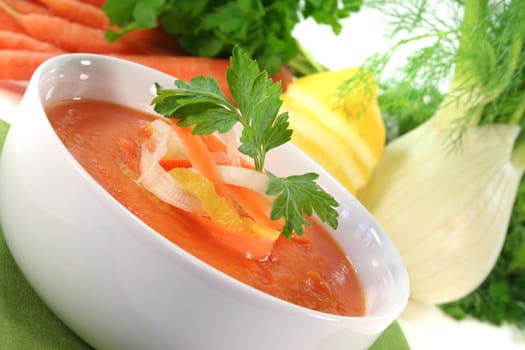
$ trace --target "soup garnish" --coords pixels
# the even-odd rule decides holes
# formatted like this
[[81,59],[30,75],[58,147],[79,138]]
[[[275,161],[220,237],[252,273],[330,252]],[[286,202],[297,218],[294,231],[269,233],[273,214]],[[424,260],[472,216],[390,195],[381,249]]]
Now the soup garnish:
[[[172,120],[168,122],[160,120],[151,123],[151,138],[142,150],[140,182],[162,200],[182,209],[202,214],[222,226],[221,240],[225,241],[248,257],[261,259],[267,256],[280,233],[288,237],[304,234],[304,226],[312,225],[306,218],[315,214],[334,229],[338,226],[337,201],[316,183],[317,174],[310,173],[285,177],[279,177],[264,169],[266,155],[269,151],[291,140],[292,131],[289,127],[287,112],[279,114],[281,88],[280,83],[272,83],[265,71],[259,72],[258,64],[237,47],[233,51],[230,66],[227,71],[227,81],[235,104],[224,95],[214,78],[198,76],[187,83],[176,79],[173,89],[166,89],[157,84],[157,95],[153,100],[155,111]],[[242,126],[239,146],[233,131],[235,123]],[[252,158],[253,166],[242,158],[239,152]]]

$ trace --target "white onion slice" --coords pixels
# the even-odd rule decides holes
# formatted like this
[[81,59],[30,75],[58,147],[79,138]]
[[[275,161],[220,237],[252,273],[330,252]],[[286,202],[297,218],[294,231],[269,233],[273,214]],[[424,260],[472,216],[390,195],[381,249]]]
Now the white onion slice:
[[147,150],[147,147],[143,147],[140,164],[140,168],[141,174],[138,181],[141,184],[148,190],[157,196],[161,200],[169,204],[181,209],[202,214],[203,216],[205,214],[198,200],[192,195],[185,191],[183,187],[167,172],[159,165],[158,160],[155,159],[154,154]]
[[257,192],[264,195],[266,191],[268,178],[266,174],[252,169],[244,168],[235,166],[223,165],[218,165],[217,168],[222,179],[226,184],[229,184],[247,188]]
[[[170,125],[160,120],[156,120],[151,123],[152,133],[150,140],[150,144],[143,144],[139,168],[140,174],[138,179],[138,183],[142,184],[146,189],[154,194],[161,200],[169,204],[181,209],[202,214],[205,214],[198,199],[184,190],[184,189],[173,177],[160,166],[159,161],[166,153],[168,149],[168,143],[172,135],[173,130]],[[153,147],[153,151],[150,151],[149,147]]]
[[149,141],[158,146],[159,148],[162,147],[163,154],[174,158],[187,159],[187,153],[184,146],[176,133],[171,125],[165,121],[160,119],[156,119],[150,123],[152,133]]
[[231,161],[233,166],[241,166],[241,160],[240,155],[238,149],[239,143],[239,139],[234,129],[232,129],[227,132],[219,134],[223,141],[226,147],[226,151]]

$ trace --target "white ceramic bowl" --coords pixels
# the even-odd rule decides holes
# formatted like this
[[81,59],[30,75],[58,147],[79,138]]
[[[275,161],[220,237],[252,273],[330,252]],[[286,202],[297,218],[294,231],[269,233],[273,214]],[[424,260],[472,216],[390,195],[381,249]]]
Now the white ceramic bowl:
[[365,290],[367,313],[364,317],[345,317],[317,312],[277,299],[243,284],[208,266],[154,232],[120,204],[92,179],[66,149],[50,126],[43,108],[48,102],[69,98],[94,98],[116,102],[150,112],[154,81],[170,87],[174,78],[145,67],[116,59],[94,55],[68,54],[46,61],[35,73],[21,102],[19,112],[6,140],[0,160],[0,220],[9,248],[22,271],[41,298],[70,328],[97,349],[181,349],[185,350],[280,349],[366,349],[406,306],[409,291],[407,274],[403,263],[392,243],[367,211],[338,183],[295,147],[288,145],[270,155],[268,168],[281,175],[313,170],[321,174],[320,182],[340,203],[340,226],[336,232],[330,231],[356,267]]

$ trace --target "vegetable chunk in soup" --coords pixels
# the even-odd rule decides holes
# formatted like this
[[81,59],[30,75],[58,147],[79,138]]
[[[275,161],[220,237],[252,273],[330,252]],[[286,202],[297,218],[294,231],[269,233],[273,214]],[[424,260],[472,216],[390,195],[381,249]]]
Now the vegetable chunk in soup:
[[365,314],[365,303],[363,290],[355,270],[341,249],[316,221],[312,221],[312,226],[306,226],[304,235],[290,238],[280,235],[273,246],[270,255],[263,259],[249,259],[231,250],[210,233],[209,219],[198,214],[179,209],[160,200],[138,182],[140,165],[141,149],[150,136],[150,123],[159,117],[110,103],[94,100],[65,100],[47,106],[47,115],[54,129],[66,147],[91,176],[124,206],[144,222],[173,243],[217,269],[244,283],[276,297],[312,309],[333,314],[357,316]]

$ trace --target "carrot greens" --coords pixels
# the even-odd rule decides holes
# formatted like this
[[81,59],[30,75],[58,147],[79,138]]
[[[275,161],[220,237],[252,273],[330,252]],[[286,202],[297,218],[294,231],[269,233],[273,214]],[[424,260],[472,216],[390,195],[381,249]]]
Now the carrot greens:
[[[237,122],[242,126],[239,151],[253,159],[256,170],[263,171],[266,156],[269,151],[290,141],[292,132],[288,127],[288,113],[279,113],[281,103],[280,96],[282,91],[280,82],[274,83],[269,79],[266,71],[259,72],[259,67],[256,61],[251,59],[241,48],[235,46],[227,74],[228,85],[235,103],[231,102],[223,93],[213,77],[198,76],[186,83],[180,80],[174,82],[175,87],[170,89],[157,85],[157,95],[153,100],[155,111],[169,118],[177,118],[177,126],[193,126],[192,133],[208,135],[215,132],[225,133],[232,129]],[[273,221],[284,217],[283,234],[290,237],[294,231],[300,235],[304,232],[304,225],[310,225],[304,216],[311,216],[314,212],[324,221],[334,228],[338,225],[336,208],[338,205],[334,198],[323,190],[315,181],[319,175],[312,173],[281,178],[266,172],[269,178],[266,191],[267,195],[276,197],[272,204],[270,216]]]
[[270,1],[254,0],[187,0],[183,1],[177,0],[107,0],[103,8],[113,24],[119,26],[119,30],[108,30],[107,37],[110,41],[114,41],[129,32],[138,29],[160,27],[168,34],[178,37],[181,45],[192,55],[212,57],[228,57],[235,45],[241,47],[272,75],[280,70],[283,63],[287,63],[297,73],[301,75],[323,69],[305,53],[291,34],[295,26],[303,18],[313,18],[317,23],[329,25],[336,34],[342,30],[340,20],[359,10],[363,0],[336,0],[324,1],[274,0]]

